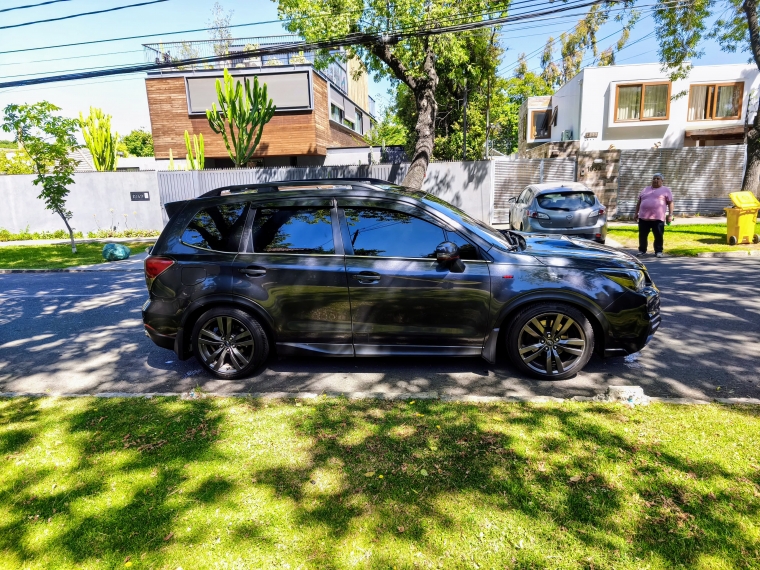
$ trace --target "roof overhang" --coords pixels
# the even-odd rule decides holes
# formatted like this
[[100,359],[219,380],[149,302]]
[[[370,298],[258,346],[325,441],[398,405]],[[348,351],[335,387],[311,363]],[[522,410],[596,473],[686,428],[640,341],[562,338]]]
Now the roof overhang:
[[733,126],[699,129],[685,130],[685,139],[704,140],[712,140],[731,139],[742,138],[745,133],[745,129],[743,125],[737,125]]

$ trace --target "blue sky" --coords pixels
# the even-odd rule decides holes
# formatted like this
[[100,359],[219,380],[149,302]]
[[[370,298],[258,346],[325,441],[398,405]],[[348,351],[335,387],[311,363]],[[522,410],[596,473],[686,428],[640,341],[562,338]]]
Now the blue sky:
[[[0,52],[84,41],[207,27],[214,0],[169,0],[162,3],[103,14],[0,31]],[[123,135],[137,127],[150,127],[143,74],[138,74],[37,86],[0,89],[0,109],[11,103],[29,103],[45,99],[61,107],[67,116],[77,116],[80,110],[86,113],[90,106],[99,107],[113,116],[113,127]],[[182,35],[159,36],[142,40],[129,40],[74,47],[42,50],[0,55],[0,82],[15,76],[60,72],[85,68],[145,62],[142,42],[208,39],[207,31]],[[506,49],[500,69],[504,75],[510,75],[520,52],[529,54],[529,67],[538,72],[541,49],[550,35],[557,37],[561,32],[571,30],[579,18],[579,11],[537,23],[527,22],[508,26],[501,32],[501,44]],[[46,6],[0,13],[0,26],[8,25],[131,4],[140,0],[72,0]],[[652,18],[644,18],[633,31],[628,46],[617,56],[620,64],[656,62],[657,46],[653,38],[646,36],[652,32]],[[222,0],[224,9],[233,11],[231,24],[243,24],[277,19],[276,4],[268,0]],[[747,63],[748,53],[726,54],[708,43],[705,56],[694,63],[701,64]],[[235,38],[283,34],[282,26],[276,23],[238,28],[233,31]],[[615,41],[620,25],[611,21],[599,31],[598,37],[612,36],[600,43],[603,49]],[[387,99],[388,82],[375,83],[370,81],[370,94],[382,105]],[[0,0],[0,9],[35,3],[41,0]],[[536,7],[549,3],[537,0]],[[8,138],[3,132],[0,138]]]

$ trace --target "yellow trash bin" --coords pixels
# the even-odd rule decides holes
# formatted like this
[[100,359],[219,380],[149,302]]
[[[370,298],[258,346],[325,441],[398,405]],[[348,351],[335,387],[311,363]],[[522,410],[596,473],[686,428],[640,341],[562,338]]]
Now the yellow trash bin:
[[727,243],[731,245],[755,243],[756,244],[760,242],[760,235],[755,233],[755,225],[760,207],[760,203],[754,195],[748,191],[742,191],[728,194],[734,205],[734,207],[724,209],[727,216]]

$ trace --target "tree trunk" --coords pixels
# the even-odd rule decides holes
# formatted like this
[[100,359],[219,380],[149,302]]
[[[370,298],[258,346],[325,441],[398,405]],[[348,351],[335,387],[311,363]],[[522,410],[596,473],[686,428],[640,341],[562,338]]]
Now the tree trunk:
[[413,157],[408,171],[401,185],[416,189],[421,189],[428,165],[432,157],[433,151],[435,131],[434,127],[437,110],[437,104],[435,100],[435,88],[430,86],[430,82],[426,82],[415,95],[415,99],[418,116],[415,128],[417,139]]
[[[760,184],[760,127],[758,123],[758,113],[756,113],[752,126],[747,133],[747,159],[742,189],[750,191],[757,195]],[[744,0],[742,7],[747,17],[749,35],[750,39],[750,46],[756,66],[760,69],[760,25],[758,21],[756,0]]]
[[73,231],[69,224],[68,220],[64,214],[60,211],[56,211],[60,216],[64,222],[69,233],[71,242],[72,254],[76,254],[77,250]]

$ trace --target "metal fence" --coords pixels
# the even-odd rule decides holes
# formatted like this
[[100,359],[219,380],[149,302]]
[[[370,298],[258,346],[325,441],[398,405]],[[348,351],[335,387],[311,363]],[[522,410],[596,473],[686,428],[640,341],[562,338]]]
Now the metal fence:
[[728,193],[741,190],[744,172],[746,149],[745,145],[728,145],[715,147],[696,147],[677,149],[621,150],[617,207],[618,216],[632,216],[638,196],[642,189],[649,185],[653,173],[659,172],[663,174],[666,186],[670,187],[673,193],[676,213],[708,215],[724,213],[722,209],[731,205]]
[[496,224],[509,223],[509,199],[518,195],[527,185],[544,182],[575,181],[576,173],[576,158],[555,158],[553,159],[523,159],[494,161],[493,201],[491,223]]

